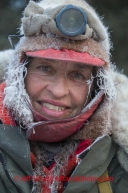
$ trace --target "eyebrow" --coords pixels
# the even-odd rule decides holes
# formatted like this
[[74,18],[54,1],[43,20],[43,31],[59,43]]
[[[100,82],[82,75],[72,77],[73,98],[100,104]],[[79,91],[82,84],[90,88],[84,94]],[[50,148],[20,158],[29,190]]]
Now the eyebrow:
[[93,66],[89,65],[80,63],[75,63],[75,67],[78,68],[82,69],[91,68]]
[[[92,65],[83,64],[83,63],[76,63],[74,64],[76,68],[78,68],[78,69],[86,69],[89,68],[89,69],[92,68]],[[46,59],[44,58],[43,60],[45,61],[53,62],[54,64],[55,60],[54,59]],[[57,60],[56,60],[57,61]],[[71,62],[71,61],[70,61]]]

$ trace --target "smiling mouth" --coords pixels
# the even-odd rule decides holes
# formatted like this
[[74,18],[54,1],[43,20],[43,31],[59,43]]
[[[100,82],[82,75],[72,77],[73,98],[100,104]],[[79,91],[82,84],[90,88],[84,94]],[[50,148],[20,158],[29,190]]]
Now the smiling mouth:
[[63,111],[67,108],[61,106],[57,106],[47,103],[41,103],[40,101],[40,105],[41,105],[51,110],[56,111]]

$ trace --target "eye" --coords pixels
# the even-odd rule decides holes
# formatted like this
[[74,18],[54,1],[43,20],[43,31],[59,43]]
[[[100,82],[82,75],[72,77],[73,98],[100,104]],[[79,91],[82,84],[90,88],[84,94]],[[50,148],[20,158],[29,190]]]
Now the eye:
[[72,77],[73,77],[77,79],[86,80],[86,78],[82,73],[78,72],[74,72],[72,73]]
[[28,73],[34,73],[38,75],[46,76],[50,76],[54,74],[55,73],[55,69],[53,64],[52,63],[48,61],[44,61],[41,59],[33,59],[30,63],[27,68],[28,69]]
[[39,69],[46,72],[50,71],[50,66],[45,65],[41,65],[43,66],[38,67]]
[[54,73],[54,69],[49,65],[45,64],[42,64],[38,66],[36,70],[37,73],[44,75],[52,75]]
[[33,73],[44,76],[50,76],[54,74],[54,70],[51,65],[47,64],[36,64],[34,65],[29,67],[28,69],[28,73]]
[[86,83],[86,79],[87,80],[85,76],[80,72],[72,72],[69,74],[69,78],[74,81],[82,83]]
[[79,79],[83,78],[83,75],[80,73],[76,72],[73,74],[74,78],[78,78]]

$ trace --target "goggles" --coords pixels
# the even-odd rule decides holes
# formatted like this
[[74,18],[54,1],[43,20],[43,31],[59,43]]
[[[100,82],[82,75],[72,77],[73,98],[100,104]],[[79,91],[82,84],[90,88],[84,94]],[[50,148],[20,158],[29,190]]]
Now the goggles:
[[[66,7],[62,9],[56,17],[55,20],[57,26],[61,33],[68,37],[71,36],[76,36],[85,32],[87,21],[87,16],[85,11],[84,11],[80,8],[76,6],[71,5],[67,5]],[[24,36],[25,35],[9,35],[8,38],[10,43],[13,48],[15,48],[13,41],[14,40],[16,44],[16,41],[14,39],[18,38],[18,39]]]

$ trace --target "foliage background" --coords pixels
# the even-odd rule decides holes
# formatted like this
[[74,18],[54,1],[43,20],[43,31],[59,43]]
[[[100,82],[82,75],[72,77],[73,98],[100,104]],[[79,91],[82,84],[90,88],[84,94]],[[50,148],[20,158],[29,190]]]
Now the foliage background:
[[[112,55],[112,63],[116,64],[120,70],[124,70],[124,74],[128,75],[128,23],[128,1],[124,0],[87,0],[87,2],[91,4],[96,10],[99,14],[100,16],[104,18],[103,20],[106,26],[109,26],[109,30],[112,42],[113,42],[113,50],[111,51]],[[18,32],[18,28],[20,24],[20,19],[22,15],[24,8],[29,1],[30,0],[1,0],[0,3],[0,50],[10,49],[10,45],[8,41],[8,35],[11,34],[17,34]]]

